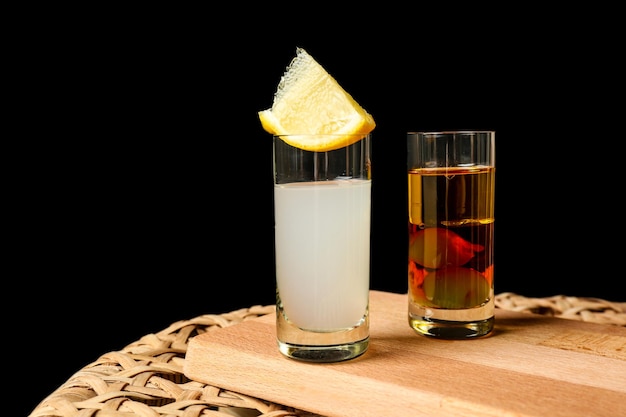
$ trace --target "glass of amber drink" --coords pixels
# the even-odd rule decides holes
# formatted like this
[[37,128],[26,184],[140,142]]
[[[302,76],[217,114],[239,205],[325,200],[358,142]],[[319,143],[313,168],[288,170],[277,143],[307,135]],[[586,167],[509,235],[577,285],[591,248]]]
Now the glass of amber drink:
[[[274,136],[274,161],[275,251],[277,295],[277,339],[280,352],[290,358],[312,362],[335,362],[356,358],[367,350],[369,342],[370,229],[371,219],[371,135],[317,135]],[[294,142],[311,144],[313,148],[319,148],[318,143],[337,142],[337,149],[320,152],[300,149],[289,144]]]
[[447,132],[407,132],[408,201],[408,322],[418,334],[444,339],[463,339],[484,336],[494,329],[494,247],[495,135],[494,131],[451,131]]

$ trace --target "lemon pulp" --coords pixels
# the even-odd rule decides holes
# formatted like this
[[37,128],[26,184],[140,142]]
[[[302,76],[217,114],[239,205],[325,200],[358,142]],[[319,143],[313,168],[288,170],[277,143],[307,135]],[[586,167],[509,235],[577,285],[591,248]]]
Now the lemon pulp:
[[[372,131],[376,125],[373,117],[348,94],[330,74],[302,48],[297,48],[295,58],[291,61],[279,83],[271,108],[258,112],[263,129],[271,134],[279,136],[290,145],[309,151],[328,151],[347,146],[361,139]],[[309,135],[325,135],[319,140],[311,141]]]

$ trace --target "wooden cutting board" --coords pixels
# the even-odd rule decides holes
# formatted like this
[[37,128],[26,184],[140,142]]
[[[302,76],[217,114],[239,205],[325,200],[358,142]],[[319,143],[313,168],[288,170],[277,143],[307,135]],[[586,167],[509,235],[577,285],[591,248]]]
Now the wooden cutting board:
[[626,327],[596,324],[497,309],[493,335],[479,339],[455,341],[437,340],[418,335],[409,327],[407,317],[407,295],[372,291],[370,297],[370,347],[365,354],[354,360],[331,364],[303,363],[283,357],[276,346],[274,315],[267,315],[229,327],[205,333],[190,340],[184,366],[184,374],[193,380],[329,417],[434,416],[561,416],[566,417],[583,416],[626,417]]

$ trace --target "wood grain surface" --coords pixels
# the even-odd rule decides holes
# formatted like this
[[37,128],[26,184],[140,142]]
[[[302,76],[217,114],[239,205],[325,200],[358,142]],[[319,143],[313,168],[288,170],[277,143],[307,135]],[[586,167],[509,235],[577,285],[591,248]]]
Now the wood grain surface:
[[197,336],[190,341],[184,366],[184,374],[191,379],[329,417],[434,416],[594,416],[611,417],[626,416],[626,328],[508,311],[497,309],[495,330],[491,335],[480,339],[455,341],[433,339],[418,335],[409,327],[407,317],[407,295],[374,291],[370,293],[371,337],[369,350],[358,359],[332,364],[303,363],[283,357],[276,347],[274,315],[269,315]]

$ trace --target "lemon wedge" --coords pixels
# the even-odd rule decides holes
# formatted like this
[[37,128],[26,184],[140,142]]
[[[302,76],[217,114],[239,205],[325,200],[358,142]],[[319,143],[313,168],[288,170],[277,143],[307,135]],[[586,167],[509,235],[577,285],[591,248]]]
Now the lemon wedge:
[[[263,129],[271,134],[276,135],[291,145],[304,150],[322,152],[336,149],[347,146],[361,139],[372,131],[376,125],[372,116],[354,100],[322,66],[302,48],[296,48],[296,55],[287,68],[278,85],[271,108],[258,112]],[[314,141],[309,140],[311,134],[324,135],[323,139]]]

